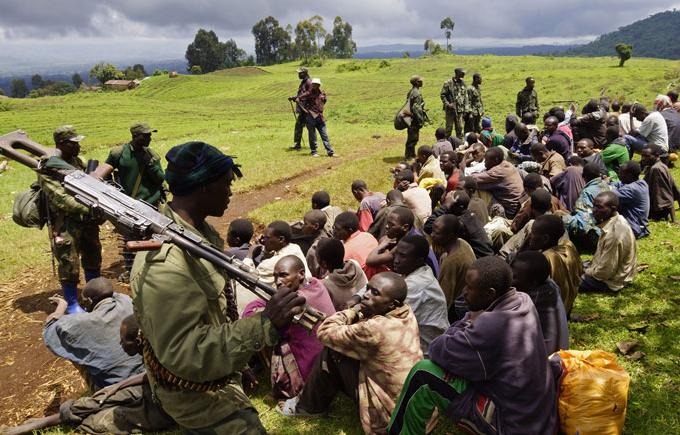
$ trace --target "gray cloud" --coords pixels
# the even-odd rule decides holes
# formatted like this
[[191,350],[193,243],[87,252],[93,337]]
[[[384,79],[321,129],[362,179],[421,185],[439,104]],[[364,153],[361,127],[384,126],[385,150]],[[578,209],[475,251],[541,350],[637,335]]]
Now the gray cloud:
[[425,0],[418,2],[406,0],[318,0],[312,3],[304,0],[226,0],[90,0],[3,0],[0,18],[0,33],[5,39],[90,37],[113,38],[120,36],[182,38],[191,37],[198,27],[215,29],[222,37],[247,38],[254,22],[268,15],[276,16],[282,24],[293,24],[316,13],[325,17],[328,31],[335,15],[339,15],[353,25],[355,38],[362,46],[362,41],[419,40],[442,37],[438,22],[445,16],[452,16],[456,23],[454,38],[470,39],[481,38],[504,39],[541,38],[570,39],[607,32],[656,12],[678,6],[678,0],[619,0],[615,1],[575,0],[563,2],[489,0],[485,2],[469,0]]

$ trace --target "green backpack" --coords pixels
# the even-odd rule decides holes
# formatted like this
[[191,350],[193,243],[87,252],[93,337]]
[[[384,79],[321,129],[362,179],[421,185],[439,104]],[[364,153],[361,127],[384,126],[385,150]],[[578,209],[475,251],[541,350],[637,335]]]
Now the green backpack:
[[42,229],[47,221],[44,196],[38,183],[34,183],[29,190],[17,194],[14,200],[12,217],[15,223],[23,227],[32,228],[37,228]]

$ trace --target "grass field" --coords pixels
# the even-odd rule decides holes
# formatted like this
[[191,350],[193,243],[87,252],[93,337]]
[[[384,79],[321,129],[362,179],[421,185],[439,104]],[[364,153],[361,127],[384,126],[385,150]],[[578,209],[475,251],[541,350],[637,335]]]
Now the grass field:
[[[348,189],[352,179],[363,177],[373,189],[385,191],[389,187],[388,170],[403,154],[402,140],[405,134],[392,129],[392,117],[404,100],[412,73],[425,76],[424,96],[433,124],[421,130],[421,143],[433,142],[434,130],[444,122],[438,95],[441,85],[458,65],[484,76],[483,93],[486,109],[496,125],[501,126],[506,114],[514,112],[515,95],[529,74],[536,78],[542,112],[559,100],[575,100],[581,105],[604,90],[607,95],[640,101],[649,106],[657,93],[666,93],[668,84],[680,78],[680,63],[653,59],[632,59],[621,69],[614,58],[558,58],[544,57],[446,56],[437,58],[358,61],[330,61],[311,73],[321,78],[329,99],[326,112],[332,144],[340,156],[358,155],[334,169],[292,187],[297,194],[295,199],[271,202],[250,213],[252,218],[263,224],[275,219],[298,219],[308,207],[311,193],[322,188],[328,190],[338,205],[349,208],[357,207]],[[294,63],[259,69],[220,72],[203,76],[153,77],[144,81],[139,89],[122,93],[93,93],[23,100],[1,100],[0,135],[21,128],[40,143],[51,144],[51,132],[57,125],[71,123],[87,137],[83,143],[85,157],[104,160],[110,147],[128,140],[128,125],[142,120],[159,129],[151,146],[162,154],[174,145],[190,139],[201,139],[237,156],[246,176],[235,185],[242,192],[325,167],[328,159],[313,159],[285,150],[292,143],[292,113],[286,98],[298,88]],[[636,363],[619,359],[633,377],[625,433],[680,433],[680,374],[680,347],[676,338],[680,335],[680,284],[669,277],[680,275],[678,226],[660,223],[652,225],[652,236],[639,242],[639,262],[650,265],[631,286],[617,296],[580,295],[575,304],[576,314],[596,314],[600,317],[588,323],[571,324],[572,348],[614,351],[616,341],[632,338],[640,340],[646,357]],[[17,227],[10,218],[14,193],[26,189],[35,175],[14,163],[0,178],[0,270],[5,281],[31,266],[48,272],[49,257],[45,233]],[[346,400],[337,402],[328,418],[300,422],[282,419],[270,409],[273,404],[263,391],[253,399],[268,430],[274,433],[361,433],[359,421]],[[648,326],[644,331],[631,331],[631,325],[643,322]],[[680,171],[674,170],[675,179],[680,180]]]

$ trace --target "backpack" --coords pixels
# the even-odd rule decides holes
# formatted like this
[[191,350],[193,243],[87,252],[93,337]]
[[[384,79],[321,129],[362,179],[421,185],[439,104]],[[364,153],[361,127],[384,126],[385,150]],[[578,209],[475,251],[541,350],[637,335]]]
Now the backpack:
[[32,184],[30,189],[26,191],[18,193],[15,197],[13,205],[12,219],[17,224],[23,227],[42,229],[47,221],[47,213],[44,195],[37,182]]

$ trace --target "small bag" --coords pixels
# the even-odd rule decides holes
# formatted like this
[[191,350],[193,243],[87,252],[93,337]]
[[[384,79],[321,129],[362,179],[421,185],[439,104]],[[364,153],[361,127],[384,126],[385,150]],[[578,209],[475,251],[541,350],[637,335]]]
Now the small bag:
[[273,348],[271,360],[271,382],[273,395],[275,399],[288,399],[297,396],[302,390],[304,383],[294,356],[287,342],[283,342],[278,344]]
[[410,105],[410,101],[407,99],[406,103],[402,107],[395,116],[394,121],[394,128],[397,130],[402,130],[407,128],[411,126],[412,120],[412,114]]
[[17,194],[14,199],[12,217],[13,221],[22,227],[42,229],[47,221],[44,196],[38,183],[34,183],[29,190]]

